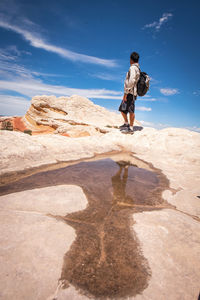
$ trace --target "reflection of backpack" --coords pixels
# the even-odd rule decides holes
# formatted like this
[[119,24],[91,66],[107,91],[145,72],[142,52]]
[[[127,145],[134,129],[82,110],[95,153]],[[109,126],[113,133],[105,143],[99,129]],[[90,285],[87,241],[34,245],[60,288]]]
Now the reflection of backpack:
[[140,76],[138,81],[137,84],[137,92],[138,96],[144,96],[147,92],[149,88],[150,77],[149,77],[147,73],[143,72],[138,68],[140,72]]

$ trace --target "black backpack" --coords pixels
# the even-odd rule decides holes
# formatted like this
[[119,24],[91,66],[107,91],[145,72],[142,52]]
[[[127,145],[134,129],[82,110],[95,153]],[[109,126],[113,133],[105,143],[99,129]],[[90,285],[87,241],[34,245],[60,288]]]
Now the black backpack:
[[137,84],[137,92],[138,96],[144,96],[147,92],[149,88],[150,77],[149,77],[147,73],[143,72],[138,68],[140,72],[140,76],[138,81]]

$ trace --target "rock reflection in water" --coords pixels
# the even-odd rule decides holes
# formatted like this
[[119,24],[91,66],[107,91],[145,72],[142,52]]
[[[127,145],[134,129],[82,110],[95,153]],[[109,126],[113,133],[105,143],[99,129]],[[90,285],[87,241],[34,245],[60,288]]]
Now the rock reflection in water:
[[140,251],[137,239],[132,229],[133,221],[132,215],[135,212],[153,209],[164,202],[161,196],[162,190],[168,186],[168,182],[163,174],[158,171],[154,172],[139,168],[124,162],[117,163],[110,159],[104,159],[99,161],[85,162],[52,171],[43,172],[36,174],[0,188],[0,193],[7,193],[48,186],[64,184],[73,184],[78,185],[82,188],[88,199],[88,204],[87,209],[69,214],[64,217],[59,217],[75,229],[77,236],[70,249],[65,255],[61,277],[67,284],[70,283],[84,293],[100,298],[104,299],[108,297],[113,298],[133,296],[143,291],[147,286],[150,272],[147,262]]

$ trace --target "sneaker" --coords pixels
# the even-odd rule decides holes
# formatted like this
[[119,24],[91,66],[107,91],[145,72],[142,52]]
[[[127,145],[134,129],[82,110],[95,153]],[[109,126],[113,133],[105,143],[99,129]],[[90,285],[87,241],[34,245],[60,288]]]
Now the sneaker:
[[126,128],[129,128],[129,124],[125,124],[125,123],[118,128],[121,130],[122,130]]
[[129,127],[126,127],[120,131],[123,133],[128,134],[133,134],[134,132],[130,127],[129,125]]

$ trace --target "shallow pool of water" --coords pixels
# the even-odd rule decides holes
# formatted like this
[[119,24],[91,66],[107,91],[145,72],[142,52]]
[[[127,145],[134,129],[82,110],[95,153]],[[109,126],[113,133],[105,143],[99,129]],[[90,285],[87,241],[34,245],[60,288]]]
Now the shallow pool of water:
[[0,187],[0,195],[19,192],[20,191],[56,185],[68,184],[72,184],[80,186],[86,195],[88,202],[86,209],[74,213],[68,214],[64,217],[58,216],[53,216],[59,220],[63,221],[74,228],[76,232],[76,239],[69,250],[64,257],[63,266],[60,279],[66,283],[66,288],[68,283],[72,284],[84,294],[91,295],[105,299],[107,297],[116,299],[120,297],[133,296],[141,292],[147,287],[149,277],[151,273],[148,263],[141,253],[139,243],[133,229],[134,220],[133,213],[149,210],[159,209],[167,205],[162,198],[162,191],[168,187],[168,181],[164,175],[158,170],[152,167],[144,168],[136,166],[141,164],[141,160],[134,160],[135,164],[115,157],[115,160],[108,158],[92,161],[82,162],[57,169],[37,173]]

